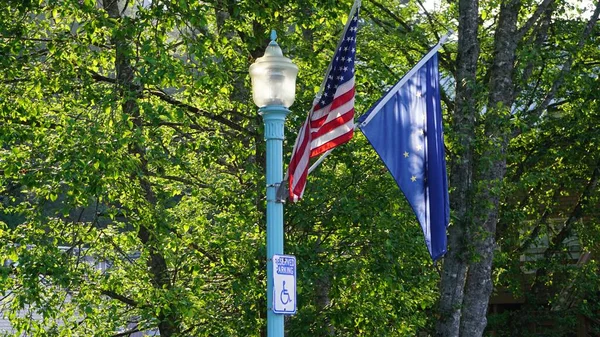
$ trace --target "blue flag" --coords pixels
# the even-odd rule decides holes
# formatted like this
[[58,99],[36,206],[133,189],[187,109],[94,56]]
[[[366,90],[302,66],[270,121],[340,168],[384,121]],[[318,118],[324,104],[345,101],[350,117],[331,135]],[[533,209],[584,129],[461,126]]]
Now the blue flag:
[[420,67],[403,78],[364,115],[358,119],[360,128],[387,167],[411,206],[422,228],[429,253],[434,261],[443,256],[447,249],[447,241],[446,228],[449,222],[449,203],[440,98],[437,51]]

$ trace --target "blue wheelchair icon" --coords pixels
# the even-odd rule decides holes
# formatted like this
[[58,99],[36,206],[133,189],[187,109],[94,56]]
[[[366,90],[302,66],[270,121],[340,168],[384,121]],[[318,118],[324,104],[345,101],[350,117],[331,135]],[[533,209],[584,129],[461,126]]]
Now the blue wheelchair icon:
[[283,305],[290,303],[292,301],[289,293],[287,289],[285,289],[285,281],[283,281],[283,288],[280,294],[280,300]]

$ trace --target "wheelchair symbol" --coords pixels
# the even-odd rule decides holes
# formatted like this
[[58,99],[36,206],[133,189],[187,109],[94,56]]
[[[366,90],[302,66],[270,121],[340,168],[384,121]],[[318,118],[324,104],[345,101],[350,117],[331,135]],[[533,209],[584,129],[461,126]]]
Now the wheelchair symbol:
[[283,281],[283,288],[280,294],[280,300],[284,305],[289,303],[291,302],[291,298],[289,293],[287,289],[285,289],[285,281]]

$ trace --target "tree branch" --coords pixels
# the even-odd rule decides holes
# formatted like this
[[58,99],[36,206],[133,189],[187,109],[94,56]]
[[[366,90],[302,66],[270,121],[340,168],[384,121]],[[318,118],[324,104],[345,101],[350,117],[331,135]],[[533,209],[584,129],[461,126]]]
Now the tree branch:
[[600,13],[600,1],[598,1],[594,12],[587,24],[577,45],[576,52],[569,54],[562,66],[558,78],[554,82],[550,90],[546,95],[543,101],[533,112],[533,116],[540,116],[554,98],[558,90],[562,85],[566,75],[570,72],[574,59],[574,55],[582,49],[596,24]]
[[13,79],[1,80],[0,83],[5,84],[11,84],[15,83],[24,82],[30,81],[30,79],[24,78],[17,78]]
[[439,34],[437,33],[436,28],[440,26],[440,24],[435,22],[432,16],[427,10],[421,0],[416,0],[419,5],[425,14],[430,25],[431,29],[431,30],[438,41],[440,40]]
[[[541,49],[544,43],[547,39],[551,20],[553,12],[553,8],[547,8],[545,14],[544,18],[539,24],[536,33],[531,35],[531,37],[526,42],[521,39],[516,40],[523,44],[531,45],[535,48]],[[521,83],[529,83],[529,78],[532,76],[534,68],[534,60],[530,60],[528,64],[524,67]],[[534,86],[533,90],[531,90],[532,94],[536,92],[545,69],[546,65],[542,56],[541,62],[542,66],[539,77]],[[519,85],[515,84],[515,92],[520,91]],[[534,95],[533,94],[531,100],[526,106],[528,107],[532,104]]]
[[568,218],[565,222],[563,227],[557,236],[554,237],[550,245],[544,254],[544,258],[549,258],[555,254],[564,240],[568,237],[574,224],[583,216],[583,208],[587,205],[589,197],[596,189],[600,175],[600,161],[596,166],[588,183],[580,196],[576,205]]
[[175,181],[190,185],[196,186],[202,188],[206,188],[210,187],[209,185],[201,183],[194,182],[191,180],[175,176],[163,175],[158,175],[152,172],[148,172],[148,176],[154,177],[156,178]]
[[405,32],[411,32],[414,30],[407,23],[398,16],[392,12],[385,6],[378,2],[374,0],[369,1],[376,7],[383,11],[384,12],[392,18],[401,26],[404,28]]
[[[548,224],[547,222],[549,217],[551,214],[551,207],[546,207],[543,212],[534,229],[521,246],[518,247],[512,252],[518,254],[522,254],[528,249],[538,236],[541,230],[542,226],[547,226]],[[557,201],[560,190],[564,187],[561,185],[558,189],[554,190],[554,192],[551,199],[551,203],[555,203]]]
[[[160,90],[154,89],[145,89],[144,91],[158,98],[163,101],[192,113],[208,118],[225,125],[239,132],[249,135],[253,135],[253,133],[247,129],[223,117],[198,108],[178,100]],[[92,71],[90,71],[92,78],[98,81],[114,84],[118,83],[116,79],[104,76]]]
[[136,325],[136,327],[132,329],[119,333],[112,335],[112,337],[118,337],[129,336],[132,334],[140,331],[138,325]]
[[45,126],[46,128],[53,129],[57,128],[60,125],[52,122],[43,121],[41,121],[33,119],[23,120],[21,119],[3,118],[3,120],[6,124],[9,120],[11,124],[14,124],[23,126],[36,127]]
[[230,127],[235,130],[248,135],[253,135],[253,133],[247,129],[221,116],[213,114],[209,112],[195,107],[180,101],[172,97],[161,91],[157,90],[145,90],[150,94],[162,100],[175,106],[180,107],[184,109],[189,112],[200,115],[200,116],[209,118],[215,121]]
[[219,263],[219,260],[212,254],[195,243],[193,242],[191,243],[190,244],[191,249],[192,248],[207,258],[212,262],[217,263]]
[[214,129],[206,128],[200,126],[196,124],[190,124],[188,125],[183,123],[169,122],[160,122],[156,123],[144,123],[143,126],[165,126],[173,128],[180,132],[182,131],[177,128],[180,127],[189,127],[190,129],[207,132],[212,131],[214,131]]
[[[375,0],[371,1],[378,9],[382,10],[385,14],[389,15],[392,19],[402,27],[405,33],[409,33],[414,32],[412,28],[409,24],[380,3]],[[448,53],[444,53],[440,51],[439,53],[439,61],[445,68],[454,73],[455,71],[450,55]],[[391,33],[395,33],[394,31],[390,31],[389,24],[383,22],[373,15],[373,13],[365,7],[361,8],[364,10],[375,23],[382,28]],[[425,41],[418,41],[419,45],[423,48],[422,52],[430,49],[432,47]],[[431,24],[433,19],[423,6],[422,2],[419,2]],[[434,28],[433,33],[437,40],[439,41],[439,36]],[[416,64],[416,62],[411,61],[411,63]]]
[[18,36],[6,36],[0,35],[0,39],[13,40],[27,41],[44,42],[51,42],[55,41],[64,42],[65,39],[59,39],[39,38],[33,38]]
[[[576,205],[573,209],[569,217],[565,222],[561,230],[551,241],[543,256],[544,260],[549,260],[558,252],[565,239],[569,237],[574,225],[583,215],[583,209],[587,205],[589,198],[596,190],[600,174],[600,161],[598,161],[587,184],[581,194]],[[536,294],[542,285],[541,280],[547,273],[547,269],[542,267],[536,271],[535,279],[531,287],[531,288]]]
[[116,84],[117,82],[117,80],[116,79],[104,76],[96,72],[90,70],[89,72],[92,76],[93,79],[97,81],[110,83],[112,84]]
[[537,8],[533,15],[529,18],[527,22],[517,31],[516,37],[516,41],[521,40],[524,36],[532,27],[539,18],[546,10],[550,5],[554,3],[554,0],[544,0]]
[[116,292],[108,290],[101,290],[101,294],[102,294],[116,300],[133,307],[138,307],[139,304],[135,301],[122,295],[116,293]]

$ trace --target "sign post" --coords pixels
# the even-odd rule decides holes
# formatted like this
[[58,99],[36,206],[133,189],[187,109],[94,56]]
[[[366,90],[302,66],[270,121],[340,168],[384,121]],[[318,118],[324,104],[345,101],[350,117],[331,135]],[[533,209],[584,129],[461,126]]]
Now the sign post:
[[295,314],[297,309],[296,294],[296,257],[289,255],[274,255],[272,260],[273,266],[273,297],[272,309],[275,314],[284,314],[291,315]]

